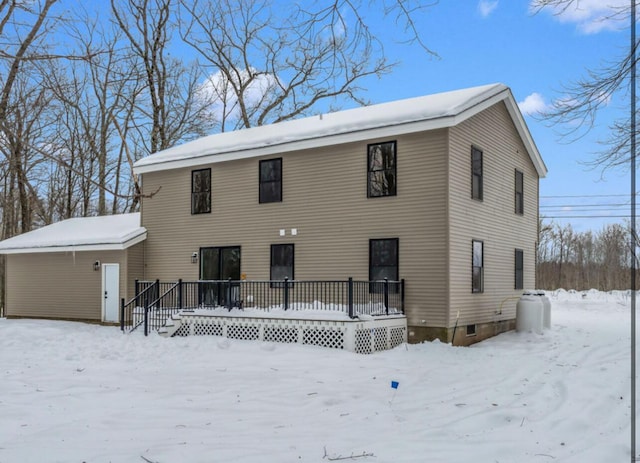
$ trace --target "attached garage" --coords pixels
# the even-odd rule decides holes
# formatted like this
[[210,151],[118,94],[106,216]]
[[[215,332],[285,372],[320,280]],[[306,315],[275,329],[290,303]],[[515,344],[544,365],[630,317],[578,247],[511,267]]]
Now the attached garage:
[[142,279],[144,274],[144,241],[147,235],[146,229],[140,226],[140,213],[69,219],[0,242],[0,254],[6,254],[5,303],[5,313],[8,318],[48,318],[113,323],[119,322],[120,299],[133,297],[135,279]]

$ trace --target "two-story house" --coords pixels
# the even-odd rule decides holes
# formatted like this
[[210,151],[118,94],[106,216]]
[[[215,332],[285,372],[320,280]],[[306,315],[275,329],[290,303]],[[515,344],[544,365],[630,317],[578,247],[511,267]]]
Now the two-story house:
[[[437,338],[450,342],[455,331],[455,344],[469,344],[515,327],[515,301],[525,288],[535,288],[535,251],[537,238],[539,179],[546,175],[546,168],[509,88],[500,83],[343,111],[201,138],[139,160],[133,167],[142,184],[141,225],[146,232],[142,274],[137,278],[166,280],[276,280],[285,277],[297,280],[344,280],[350,277],[361,280],[405,280],[404,303],[410,343]],[[22,266],[18,252],[9,261],[9,276]],[[7,315],[20,316],[7,303]],[[0,242],[0,252],[12,251]]]
[[[145,246],[145,276],[162,280],[223,278],[262,280],[284,276],[301,280],[374,279],[406,280],[405,304],[410,342],[436,338],[450,340],[457,322],[459,342],[464,344],[513,328],[516,299],[523,289],[535,287],[535,255],[538,221],[538,181],[547,171],[510,90],[501,83],[383,104],[205,137],[138,160],[133,169],[141,177],[144,193],[157,193],[142,202],[142,225],[149,231]],[[191,263],[196,252],[198,264]]]

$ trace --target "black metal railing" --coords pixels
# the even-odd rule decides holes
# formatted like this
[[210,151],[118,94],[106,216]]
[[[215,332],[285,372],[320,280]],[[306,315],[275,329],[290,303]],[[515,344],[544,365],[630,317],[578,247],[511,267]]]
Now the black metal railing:
[[121,299],[120,316],[120,320],[121,330],[126,331],[132,331],[139,327],[144,321],[144,308],[150,306],[149,302],[158,298],[156,295],[160,283],[159,281],[151,282],[140,282],[136,279],[135,284],[135,296],[129,302],[125,303],[125,299]]
[[257,281],[235,280],[203,280],[192,282],[135,281],[136,295],[130,302],[121,301],[121,330],[132,331],[143,325],[145,335],[152,330],[157,330],[163,326],[171,315],[186,309],[209,309],[224,308],[228,310],[249,308],[267,311],[277,310],[342,312],[353,318],[363,315],[375,316],[404,313],[405,280],[391,281],[386,279],[379,281],[354,281],[351,277],[347,280],[323,281],[277,280]]

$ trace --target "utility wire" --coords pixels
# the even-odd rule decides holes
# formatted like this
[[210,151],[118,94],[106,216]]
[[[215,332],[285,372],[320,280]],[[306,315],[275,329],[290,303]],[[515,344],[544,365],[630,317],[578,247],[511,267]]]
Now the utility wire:
[[[546,195],[548,196],[542,195],[538,197],[542,198],[593,198],[616,197],[625,197],[627,198],[631,195],[627,194],[606,194],[602,195]],[[640,191],[634,195],[636,196],[640,195]]]
[[620,218],[628,218],[631,216],[628,214],[626,215],[563,215],[555,216],[543,215],[542,218],[545,219],[550,219],[557,218],[555,219],[577,218],[586,218],[597,219]]
[[548,208],[579,207],[628,207],[630,203],[602,203],[600,204],[572,204],[562,205],[558,204],[548,205],[540,205],[539,208]]
[[550,209],[542,212],[541,215],[547,216],[547,214],[556,214],[560,215],[563,214],[586,213],[597,213],[593,215],[597,215],[618,214],[625,213],[629,215],[627,210],[621,209],[604,209],[582,208],[573,208],[569,210],[561,209]]

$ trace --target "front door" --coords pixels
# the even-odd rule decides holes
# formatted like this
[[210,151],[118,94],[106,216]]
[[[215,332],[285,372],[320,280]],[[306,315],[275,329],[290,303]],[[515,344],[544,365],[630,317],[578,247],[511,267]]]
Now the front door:
[[104,322],[118,322],[119,318],[119,309],[118,301],[119,295],[119,264],[102,264],[102,291],[103,303],[102,310]]
[[[241,254],[239,245],[230,247],[209,247],[200,249],[200,280],[214,280],[218,281],[230,279],[236,281],[240,280],[240,258]],[[226,306],[230,301],[235,302],[238,298],[237,296],[238,288],[237,284],[232,287],[222,283],[202,283],[201,302],[207,306]]]

